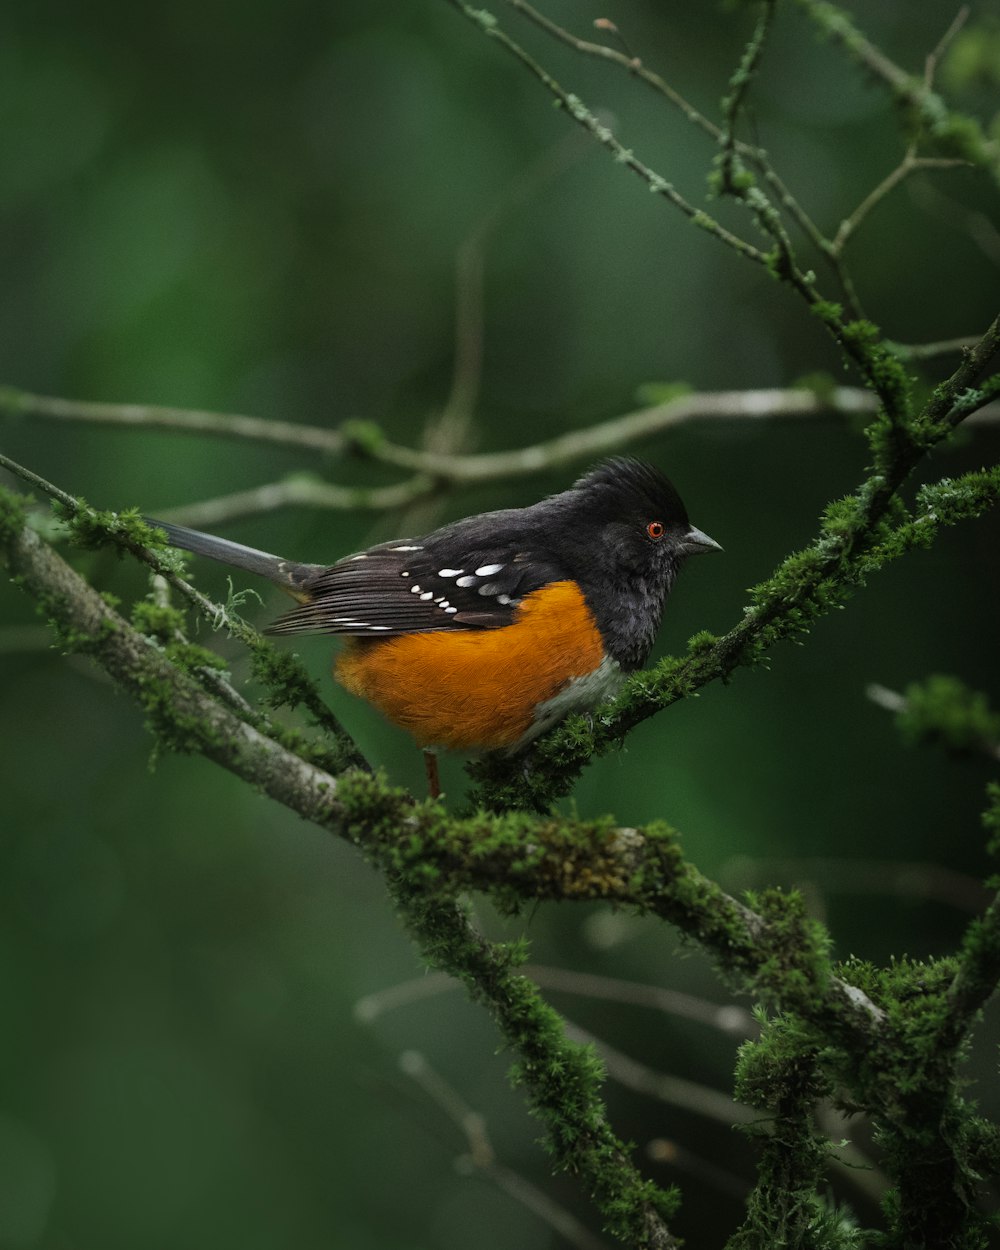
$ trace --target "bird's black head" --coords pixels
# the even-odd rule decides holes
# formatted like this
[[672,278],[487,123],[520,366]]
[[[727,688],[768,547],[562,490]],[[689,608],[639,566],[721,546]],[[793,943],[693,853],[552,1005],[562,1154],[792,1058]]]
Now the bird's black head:
[[656,467],[629,457],[616,457],[600,464],[577,481],[572,489],[557,497],[563,513],[561,528],[567,538],[575,523],[584,542],[576,546],[577,574],[611,654],[629,669],[644,664],[659,626],[666,597],[684,560],[692,555],[720,549],[719,544],[691,525],[685,506],[671,482]]

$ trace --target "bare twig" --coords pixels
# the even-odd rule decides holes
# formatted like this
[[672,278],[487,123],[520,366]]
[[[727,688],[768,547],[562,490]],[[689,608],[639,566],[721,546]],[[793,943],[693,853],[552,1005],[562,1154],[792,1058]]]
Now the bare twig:
[[937,68],[950,45],[966,23],[971,11],[969,5],[964,5],[957,11],[956,15],[934,49],[928,54],[925,60],[924,77],[925,88],[929,90],[932,88]]
[[345,451],[348,442],[339,431],[281,421],[249,416],[144,404],[123,404],[72,400],[29,393],[12,387],[1,387],[0,392],[0,412],[13,416],[34,416],[57,420],[78,421],[152,429],[158,428],[278,444],[333,456]]
[[915,148],[912,144],[907,150],[902,160],[861,202],[848,217],[842,221],[829,247],[830,254],[837,258],[841,256],[850,237],[863,223],[873,209],[910,175],[918,171],[932,169],[945,169],[966,166],[970,163],[959,159],[922,157],[916,155]]
[[[546,965],[527,964],[522,971],[541,987],[559,992],[652,1008],[665,1014],[702,1023],[731,1035],[748,1037],[756,1034],[756,1025],[750,1012],[734,1005],[718,1005],[692,995],[658,986],[574,971]],[[429,973],[374,992],[358,1000],[354,1007],[355,1018],[369,1024],[383,1014],[456,988],[453,979],[437,973]]]
[[[868,389],[836,386],[827,391],[794,388],[712,392],[683,395],[538,444],[510,451],[472,455],[453,455],[404,447],[379,437],[357,450],[372,458],[415,474],[407,481],[388,487],[354,488],[335,485],[304,474],[244,491],[163,512],[164,519],[206,526],[287,506],[309,506],[333,509],[390,510],[430,496],[445,483],[462,484],[544,472],[570,462],[615,451],[679,425],[702,420],[763,420],[838,415],[874,415],[879,404]],[[142,426],[148,413],[151,426],[165,429],[176,416],[183,430],[186,410],[145,409],[134,405],[123,406],[130,419],[122,423],[115,418],[120,406],[50,398],[8,391],[17,395],[20,411],[43,418],[54,416],[53,404],[58,406],[58,419]],[[251,425],[229,426],[224,416],[221,425],[203,427],[206,434],[255,439],[264,426],[266,442],[281,442],[284,423],[247,418]],[[929,356],[976,343],[979,338],[898,351]],[[1000,420],[1000,406],[992,405],[975,415],[978,421]],[[299,431],[313,427],[290,425],[289,445],[295,446]]]
[[[575,1040],[593,1045],[604,1063],[610,1078],[634,1092],[656,1099],[668,1105],[720,1123],[728,1127],[756,1122],[760,1113],[733,1101],[730,1096],[706,1086],[656,1070],[632,1058],[573,1023],[567,1022],[567,1034]],[[887,1185],[860,1150],[848,1143],[830,1155],[830,1165],[870,1197],[879,1198]]]
[[729,1127],[739,1123],[749,1123],[759,1117],[755,1111],[733,1101],[730,1095],[695,1082],[653,1069],[632,1058],[574,1023],[566,1021],[566,1033],[573,1041],[594,1046],[612,1079],[634,1092],[652,1097],[665,1104],[717,1122]]
[[545,988],[581,996],[648,1007],[676,1017],[697,1021],[726,1033],[744,1037],[756,1035],[757,1027],[750,1012],[731,1004],[715,1004],[701,998],[663,987],[543,965],[531,964],[525,967],[524,972]]
[[696,207],[680,194],[672,184],[637,158],[631,150],[622,145],[609,129],[577,96],[566,91],[549,73],[500,27],[493,16],[460,0],[446,0],[490,37],[494,39],[522,64],[552,95],[561,107],[600,144],[610,151],[616,162],[631,170],[646,184],[651,192],[666,200],[683,213],[693,224],[715,236],[745,258],[766,266],[767,258],[761,250],[728,230],[703,210]]
[[[551,36],[581,54],[610,62],[638,78],[680,112],[683,116],[717,144],[722,145],[725,139],[725,130],[698,110],[662,77],[631,55],[624,55],[615,49],[577,37],[538,11],[524,0],[506,0],[507,4],[519,12]],[[735,153],[750,164],[766,182],[776,200],[831,266],[850,307],[852,316],[859,317],[861,312],[853,286],[840,257],[830,255],[828,241],[818,227],[774,169],[763,148],[733,139]]]
[[[927,360],[950,354],[957,354],[976,345],[979,336],[963,336],[956,338],[920,344],[904,344],[891,341],[886,341],[886,346],[896,355],[905,360]],[[986,410],[981,410],[980,416]]]
[[[740,391],[685,395],[537,444],[512,451],[453,457],[435,463],[437,475],[455,483],[469,483],[547,471],[559,465],[611,453],[672,427],[698,420],[731,419],[763,420],[815,416],[825,412],[870,415],[877,411],[877,399],[867,390],[836,386],[828,394],[807,390],[782,390]],[[394,447],[391,453],[400,466],[425,473],[430,466],[423,453]]]
[[159,510],[163,520],[200,528],[210,529],[238,519],[291,507],[310,507],[328,510],[373,511],[381,513],[409,505],[432,496],[441,488],[427,476],[419,475],[393,486],[355,489],[335,485],[307,475],[297,475],[275,482],[191,504]]
[[473,1110],[443,1076],[433,1068],[423,1054],[410,1049],[400,1056],[399,1065],[402,1072],[413,1080],[464,1136],[467,1144],[467,1154],[458,1161],[460,1168],[477,1170],[505,1193],[539,1218],[557,1234],[579,1250],[605,1250],[606,1243],[592,1233],[568,1210],[523,1176],[498,1161],[483,1115]]

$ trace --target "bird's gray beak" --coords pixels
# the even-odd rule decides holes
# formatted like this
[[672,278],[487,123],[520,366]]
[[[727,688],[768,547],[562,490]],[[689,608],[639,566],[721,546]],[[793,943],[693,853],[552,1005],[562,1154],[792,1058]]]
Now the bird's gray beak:
[[711,552],[723,552],[722,546],[706,534],[694,526],[681,538],[680,547],[681,552],[686,555],[703,554]]

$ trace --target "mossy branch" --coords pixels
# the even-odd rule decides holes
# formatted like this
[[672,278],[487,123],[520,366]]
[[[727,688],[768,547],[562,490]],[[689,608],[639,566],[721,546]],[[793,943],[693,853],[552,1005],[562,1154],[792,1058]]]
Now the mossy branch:
[[[883,1123],[886,1139],[900,1144],[888,1167],[898,1182],[898,1227],[914,1228],[931,1165],[953,1179],[950,1201],[936,1197],[935,1221],[942,1234],[965,1225],[976,1194],[968,1147],[949,1128],[945,1147],[928,1148],[932,1126],[966,1124],[957,1111],[955,1069],[967,1028],[1000,977],[1000,924],[994,904],[973,928],[958,960],[937,965],[931,984],[921,966],[897,965],[887,974],[860,965],[832,968],[826,931],[806,917],[800,897],[768,891],[744,904],[730,897],[683,858],[677,834],[664,824],[631,830],[605,822],[525,814],[450,816],[436,803],[417,804],[378,777],[354,771],[335,777],[202,685],[158,644],[128,624],[27,525],[24,501],[4,493],[0,495],[0,548],[14,580],[38,602],[65,647],[93,657],[141,705],[159,742],[173,750],[202,753],[312,822],[353,843],[386,877],[394,898],[429,959],[464,982],[477,1000],[487,1005],[517,1057],[516,1076],[544,1127],[557,1166],[577,1171],[614,1233],[630,1245],[670,1248],[677,1244],[666,1223],[676,1198],[642,1178],[609,1125],[600,1095],[600,1066],[590,1052],[567,1041],[560,1021],[516,967],[519,951],[487,943],[472,930],[456,897],[467,889],[486,891],[507,906],[540,899],[605,899],[665,918],[706,951],[726,977],[786,1019],[785,1036],[801,1045],[799,1065],[759,1052],[772,1077],[762,1080],[760,1063],[744,1071],[747,1099],[777,1106],[780,1134],[767,1144],[753,1218],[793,1228],[818,1220],[830,1249],[850,1246],[848,1224],[815,1198],[815,1180],[826,1151],[815,1136],[808,1101],[831,1078],[842,1084]],[[822,1070],[807,1078],[794,1105],[767,1094],[802,1073],[806,1055],[823,1055]],[[773,1188],[779,1174],[788,1180],[787,1193]],[[1000,834],[1000,808],[989,817]]]

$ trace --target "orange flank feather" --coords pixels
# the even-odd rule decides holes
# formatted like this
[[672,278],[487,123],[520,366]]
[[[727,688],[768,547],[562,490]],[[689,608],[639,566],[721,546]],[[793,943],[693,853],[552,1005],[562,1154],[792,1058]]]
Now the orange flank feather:
[[571,680],[593,673],[604,659],[604,643],[580,588],[571,581],[554,582],[525,597],[512,624],[496,629],[411,633],[388,639],[353,638],[336,662],[335,675],[344,687],[374,704],[391,721],[411,733],[422,746],[460,750],[513,748],[532,727],[536,706],[557,695]]

